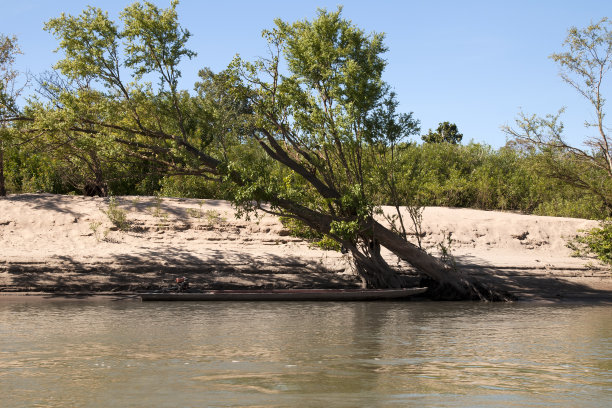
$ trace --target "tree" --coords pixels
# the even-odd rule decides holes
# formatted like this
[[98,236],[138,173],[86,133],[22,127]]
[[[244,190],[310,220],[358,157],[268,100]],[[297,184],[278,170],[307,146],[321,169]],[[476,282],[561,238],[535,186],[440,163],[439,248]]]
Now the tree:
[[416,163],[405,163],[399,156],[409,145],[408,138],[412,135],[417,134],[420,130],[419,121],[412,118],[412,113],[396,113],[398,103],[395,99],[395,93],[391,92],[388,98],[383,100],[381,106],[376,109],[372,115],[370,126],[373,131],[370,140],[372,146],[368,149],[373,156],[374,165],[372,170],[381,200],[373,199],[375,203],[382,205],[392,205],[396,210],[394,214],[383,214],[393,231],[407,241],[408,231],[400,206],[407,206],[408,213],[413,225],[414,234],[417,240],[419,248],[421,248],[421,224],[423,208],[420,204],[416,189],[411,189],[416,175]]
[[463,136],[462,134],[458,132],[458,129],[456,124],[448,122],[441,122],[434,133],[430,128],[428,133],[422,136],[422,140],[426,143],[445,143],[460,144]]
[[[180,59],[195,55],[184,46],[190,34],[179,25],[174,0],[168,9],[163,10],[150,3],[136,3],[121,12],[122,27],[117,26],[101,10],[90,7],[77,17],[63,15],[46,25],[58,38],[65,57],[56,65],[62,74],[77,84],[77,89],[60,91],[51,104],[36,107],[25,121],[39,131],[50,132],[60,130],[99,137],[102,133],[131,150],[130,154],[150,160],[169,174],[192,174],[222,183],[231,192],[235,204],[245,212],[260,210],[294,218],[341,243],[352,255],[357,270],[370,287],[397,287],[403,283],[381,255],[381,247],[385,247],[437,282],[439,293],[455,298],[499,298],[500,293],[484,291],[482,286],[428,254],[376,220],[375,195],[379,187],[373,174],[376,168],[388,168],[396,144],[419,128],[410,115],[394,113],[397,105],[381,77],[385,64],[382,54],[386,51],[381,34],[368,35],[335,12],[320,10],[317,19],[289,24],[277,19],[275,28],[263,32],[269,44],[270,56],[251,63],[236,59],[225,71],[218,74],[203,70],[194,96],[178,89]],[[158,78],[158,88],[142,80],[152,77]],[[131,82],[125,83],[125,70]]]
[[612,214],[612,141],[609,134],[609,127],[605,121],[605,98],[603,93],[607,88],[606,76],[612,65],[612,22],[607,17],[582,29],[571,27],[564,43],[566,52],[552,54],[550,58],[559,65],[561,78],[587,100],[593,109],[594,120],[585,122],[585,127],[595,130],[594,134],[586,139],[583,147],[576,147],[567,142],[563,134],[564,126],[560,119],[564,109],[559,110],[558,113],[542,117],[521,113],[516,121],[517,129],[506,126],[502,128],[511,138],[511,142],[523,148],[536,150],[544,153],[547,159],[545,169],[550,175],[579,188],[589,191],[602,199],[609,214]]
[[21,53],[15,36],[9,37],[0,33],[0,136],[0,196],[6,196],[6,191],[4,169],[4,154],[10,143],[12,131],[6,119],[14,116],[18,113],[17,100],[23,88],[17,88],[17,80],[19,73],[14,68],[15,57]]
[[[190,34],[178,25],[175,8],[178,3],[174,1],[168,9],[160,9],[150,3],[134,3],[121,13],[121,27],[109,19],[107,14],[100,9],[89,7],[78,16],[63,15],[48,22],[44,27],[60,40],[60,47],[67,55],[54,66],[60,74],[48,76],[41,81],[42,97],[32,100],[20,120],[27,123],[22,132],[35,136],[39,148],[50,153],[66,171],[67,182],[90,194],[107,195],[109,181],[123,177],[137,169],[159,174],[204,174],[202,170],[184,163],[193,154],[202,153],[194,145],[210,143],[191,115],[199,109],[187,93],[178,89],[178,80],[181,74],[177,67],[181,58],[196,55],[184,46]],[[177,154],[177,146],[182,146],[189,154]],[[158,88],[143,79],[158,79]],[[151,164],[145,167],[143,159]]]
[[386,51],[381,33],[368,35],[348,21],[340,17],[341,9],[335,12],[319,11],[317,19],[311,22],[306,20],[290,24],[276,19],[276,27],[263,32],[269,43],[270,56],[251,64],[236,62],[256,117],[252,135],[269,157],[292,172],[283,184],[265,177],[245,183],[242,205],[264,202],[272,207],[258,206],[263,210],[298,219],[314,229],[335,239],[351,252],[357,270],[370,287],[391,287],[402,285],[395,272],[380,255],[382,246],[438,282],[440,291],[448,290],[458,297],[496,297],[499,293],[484,293],[478,283],[468,279],[377,221],[373,196],[380,187],[372,173],[376,166],[391,167],[380,161],[387,155],[371,154],[372,149],[381,148],[392,152],[397,139],[415,131],[418,125],[408,116],[395,117],[394,112],[396,105],[381,77],[386,63],[381,55]]
[[38,95],[31,98],[24,111],[25,116],[36,118],[35,123],[19,127],[23,134],[23,146],[44,156],[47,161],[52,162],[61,183],[66,189],[80,191],[85,195],[92,196],[96,195],[104,197],[110,194],[121,194],[125,186],[136,184],[147,176],[147,172],[154,170],[152,166],[141,158],[130,156],[124,147],[114,141],[115,134],[111,131],[99,131],[92,128],[83,127],[76,129],[50,124],[59,117],[60,123],[68,105],[73,104],[75,100],[68,95],[80,94],[79,102],[82,110],[89,109],[91,114],[106,115],[96,106],[103,100],[94,92],[90,92],[76,81],[63,77],[56,72],[46,73],[38,79]]

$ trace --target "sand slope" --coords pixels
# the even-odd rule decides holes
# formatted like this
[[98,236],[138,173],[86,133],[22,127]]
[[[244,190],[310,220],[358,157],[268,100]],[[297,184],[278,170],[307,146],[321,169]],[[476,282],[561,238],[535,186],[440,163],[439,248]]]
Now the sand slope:
[[[104,211],[108,210],[108,199],[44,194],[25,194],[0,198],[0,291],[128,291],[158,288],[167,280],[182,275],[189,276],[194,285],[201,287],[347,287],[360,285],[360,280],[352,272],[348,258],[339,253],[314,249],[305,242],[290,236],[275,217],[264,215],[250,221],[235,218],[235,211],[224,201],[145,197],[121,197],[116,200],[130,223],[129,231],[117,231]],[[436,251],[448,231],[452,238],[451,251],[462,269],[505,287],[522,297],[612,299],[612,279],[609,270],[593,259],[573,257],[565,242],[579,230],[595,227],[597,222],[577,219],[530,216],[509,213],[430,207],[424,211],[424,247]],[[409,277],[411,270],[388,253],[389,262],[405,269]]]

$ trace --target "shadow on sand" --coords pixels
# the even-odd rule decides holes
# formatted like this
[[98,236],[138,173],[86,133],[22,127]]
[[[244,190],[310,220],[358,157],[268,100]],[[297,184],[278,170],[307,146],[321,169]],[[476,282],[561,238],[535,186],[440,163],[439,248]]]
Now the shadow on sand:
[[[190,252],[178,249],[166,249],[162,252],[149,250],[134,254],[119,254],[102,264],[92,264],[76,260],[68,256],[57,257],[51,266],[41,262],[0,264],[0,272],[8,272],[11,283],[4,287],[0,291],[42,291],[79,297],[79,293],[116,292],[128,293],[157,290],[167,287],[170,281],[179,276],[186,276],[195,290],[202,289],[338,288],[359,287],[361,282],[357,276],[326,269],[319,262],[308,263],[302,258],[289,255],[284,256],[270,255],[266,259],[239,252],[213,251],[205,256],[197,256]],[[461,256],[456,259],[459,269],[493,287],[508,291],[520,299],[579,300],[612,302],[612,291],[594,289],[579,279],[590,272],[583,270],[548,270],[544,268],[497,267],[475,257]]]
[[586,274],[588,277],[588,271],[582,270],[571,270],[559,269],[551,270],[544,267],[539,268],[527,267],[501,267],[492,265],[485,260],[471,256],[458,256],[456,260],[458,269],[491,286],[514,294],[518,299],[567,300],[582,300],[612,302],[612,292],[607,290],[597,290],[577,280]]
[[49,266],[42,263],[31,263],[9,264],[3,268],[10,274],[12,284],[4,290],[60,292],[67,293],[90,292],[131,292],[157,290],[167,286],[167,282],[179,276],[187,276],[193,289],[285,288],[336,288],[359,287],[361,281],[353,275],[346,275],[331,271],[318,264],[306,264],[303,259],[291,256],[269,256],[264,260],[242,253],[233,253],[229,256],[218,249],[208,256],[200,258],[189,252],[176,249],[170,249],[163,252],[148,251],[134,255],[121,254],[104,264],[87,264],[66,256],[57,257],[57,266]]

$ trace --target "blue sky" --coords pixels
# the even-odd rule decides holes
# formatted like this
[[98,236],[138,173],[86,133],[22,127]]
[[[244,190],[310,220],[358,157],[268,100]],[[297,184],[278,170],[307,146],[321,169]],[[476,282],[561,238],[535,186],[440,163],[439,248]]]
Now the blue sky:
[[[583,127],[584,121],[592,119],[593,114],[587,103],[559,78],[557,65],[547,57],[552,53],[562,51],[562,43],[570,26],[583,27],[606,16],[612,17],[612,5],[609,0],[555,1],[348,1],[233,1],[183,0],[178,7],[181,23],[193,34],[188,46],[199,54],[182,66],[184,88],[191,89],[201,67],[209,66],[215,71],[223,69],[236,53],[249,60],[265,54],[266,46],[260,34],[262,29],[271,27],[275,18],[291,21],[314,18],[317,8],[335,9],[340,3],[344,6],[342,14],[367,32],[384,32],[389,51],[385,56],[388,62],[385,78],[397,92],[403,111],[412,111],[421,122],[422,133],[444,121],[456,122],[466,141],[484,142],[496,147],[504,146],[506,137],[499,128],[506,123],[512,125],[519,111],[544,115],[566,106],[564,118],[567,139],[578,145],[591,132]],[[24,55],[18,57],[17,68],[35,75],[49,69],[59,57],[53,51],[57,46],[55,39],[42,29],[44,22],[62,13],[77,14],[89,4],[108,11],[113,19],[131,0],[12,0],[0,0],[0,33],[17,36]],[[153,0],[159,7],[167,7],[169,1]]]

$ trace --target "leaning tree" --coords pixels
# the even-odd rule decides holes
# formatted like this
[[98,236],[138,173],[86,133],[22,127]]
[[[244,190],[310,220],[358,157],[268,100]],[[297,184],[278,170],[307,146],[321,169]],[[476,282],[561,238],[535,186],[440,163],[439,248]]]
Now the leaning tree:
[[[263,33],[268,42],[269,55],[253,63],[237,60],[229,67],[237,82],[231,87],[239,98],[246,98],[253,111],[251,136],[267,155],[291,172],[281,180],[272,179],[267,175],[250,179],[238,187],[239,204],[246,208],[256,203],[263,210],[298,219],[317,231],[327,234],[351,252],[357,270],[370,287],[398,287],[402,281],[380,253],[383,247],[437,282],[439,292],[466,298],[499,298],[499,293],[488,290],[408,241],[405,234],[398,233],[377,220],[374,197],[382,186],[375,174],[385,167],[392,188],[395,181],[396,158],[392,151],[398,143],[420,129],[411,114],[395,114],[397,104],[382,76],[386,63],[382,56],[386,50],[382,34],[368,34],[341,17],[341,8],[335,12],[320,10],[315,21],[300,21],[290,24],[276,19],[274,28]],[[263,174],[252,170],[251,175]]]
[[[385,62],[382,56],[386,50],[381,34],[367,34],[336,12],[319,11],[316,20],[290,24],[277,19],[274,29],[263,31],[268,44],[269,55],[254,62],[235,59],[225,71],[217,74],[203,70],[194,96],[178,88],[180,59],[196,55],[185,47],[190,34],[179,25],[175,2],[167,9],[160,9],[148,2],[132,4],[122,12],[120,27],[99,9],[89,7],[79,16],[63,15],[47,23],[47,27],[59,40],[64,57],[55,67],[65,76],[81,86],[70,92],[60,92],[61,104],[38,105],[25,120],[42,131],[61,130],[86,134],[94,138],[103,135],[128,148],[132,155],[151,160],[171,174],[192,174],[214,180],[231,190],[236,205],[243,211],[260,210],[294,218],[341,243],[352,255],[356,269],[370,288],[399,287],[402,282],[380,253],[383,247],[436,282],[436,291],[441,297],[469,299],[505,299],[504,295],[489,289],[417,247],[377,219],[374,197],[378,192],[381,169],[389,169],[389,183],[400,176],[394,173],[392,147],[418,130],[418,123],[409,115],[396,115],[394,96],[382,79]],[[157,78],[157,85],[146,81]]]

